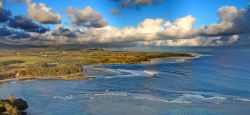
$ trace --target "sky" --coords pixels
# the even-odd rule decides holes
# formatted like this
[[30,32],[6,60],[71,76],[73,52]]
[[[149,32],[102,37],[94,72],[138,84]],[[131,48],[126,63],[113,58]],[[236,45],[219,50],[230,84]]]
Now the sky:
[[120,47],[161,46],[211,46],[215,47],[220,46],[250,45],[250,23],[249,0],[0,0],[0,35],[1,43],[20,45],[24,44],[39,45],[74,45],[74,44],[86,46],[115,47]]

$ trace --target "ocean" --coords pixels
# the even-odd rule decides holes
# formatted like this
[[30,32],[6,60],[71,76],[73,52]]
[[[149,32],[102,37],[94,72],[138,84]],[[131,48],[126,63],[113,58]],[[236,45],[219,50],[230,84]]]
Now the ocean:
[[0,98],[7,98],[9,94],[14,94],[17,98],[22,98],[28,102],[29,108],[25,111],[30,115],[107,115],[245,115],[250,113],[250,49],[238,48],[203,48],[197,49],[189,48],[183,49],[168,49],[163,51],[186,52],[198,54],[196,58],[174,58],[158,59],[149,63],[137,64],[94,66],[82,67],[87,70],[86,74],[97,77],[92,80],[74,80],[70,81],[58,80],[34,80],[12,81],[0,84]]

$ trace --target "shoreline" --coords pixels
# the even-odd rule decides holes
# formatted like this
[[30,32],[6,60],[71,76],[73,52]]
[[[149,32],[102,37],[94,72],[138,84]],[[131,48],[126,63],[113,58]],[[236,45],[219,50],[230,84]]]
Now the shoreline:
[[20,79],[20,81],[23,80],[27,80],[38,79],[43,80],[41,79],[52,80],[67,80],[65,81],[70,80],[87,80],[94,79],[94,77],[86,77],[71,79],[64,79],[64,77],[23,77],[19,78],[12,78],[0,80],[0,84],[6,82],[14,81],[15,80],[19,81]]
[[[16,80],[26,80],[39,79],[56,80],[86,80],[95,79],[95,77],[88,76],[87,78],[87,76],[83,76],[74,78],[66,78],[67,76],[77,74],[83,74],[81,73],[75,73],[71,74],[63,76],[57,76],[51,77],[53,76],[43,77],[38,76],[36,77],[32,76],[32,77],[27,76],[25,77],[13,78],[9,78],[0,80],[0,84],[6,82],[8,82]],[[178,56],[174,57],[170,57],[154,58],[147,61],[138,62],[134,63],[113,63],[114,64],[145,64],[154,63],[155,60],[167,58],[176,58],[193,59],[198,58],[201,56],[198,54],[190,53],[186,53],[191,55],[190,57],[186,56],[187,57]],[[112,63],[109,63],[105,64],[96,64],[86,65],[89,66],[99,66],[108,65],[112,64]],[[83,67],[85,66],[80,66]]]
[[151,59],[147,61],[145,61],[134,63],[113,63],[101,64],[97,64],[85,65],[81,67],[88,66],[96,66],[111,65],[115,65],[122,64],[120,65],[127,64],[147,64],[154,63],[156,59],[157,60],[162,59],[167,58],[165,59],[170,58],[170,59],[173,58],[178,58],[189,59],[193,59],[198,58],[204,56],[196,53],[187,53],[185,54],[189,54],[192,56],[181,57],[183,56],[169,57],[155,58]]

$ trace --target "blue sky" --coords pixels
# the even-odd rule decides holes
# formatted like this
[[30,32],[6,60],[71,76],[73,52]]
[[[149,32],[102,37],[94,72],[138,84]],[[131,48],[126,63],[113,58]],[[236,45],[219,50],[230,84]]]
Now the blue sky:
[[[10,44],[44,44],[46,45],[57,44],[61,45],[66,44],[77,44],[90,46],[94,45],[119,47],[128,47],[133,46],[137,47],[146,46],[207,46],[221,46],[244,45],[250,45],[250,0],[2,0],[0,6],[0,42]],[[9,9],[12,14],[10,16]]]
[[[33,0],[33,2],[42,2],[46,4],[46,6],[52,8],[53,11],[61,14],[63,23],[68,23],[70,22],[66,15],[66,9],[70,6],[77,8],[84,8],[87,6],[91,6],[95,11],[99,13],[107,20],[109,25],[117,27],[131,26],[135,26],[146,18],[161,18],[172,21],[177,18],[183,17],[189,15],[191,15],[196,18],[196,22],[194,26],[197,27],[201,25],[208,25],[217,21],[218,19],[216,13],[219,8],[223,6],[235,6],[238,8],[242,8],[246,7],[249,0],[166,0],[162,3],[154,5],[147,6],[141,6],[139,11],[133,8],[129,8],[125,9],[121,13],[117,15],[113,15],[110,13],[113,8],[117,7],[117,3],[106,0],[63,0],[65,1],[59,0]],[[26,5],[23,3],[11,2],[7,2],[4,0],[3,3],[6,9],[11,10],[14,15],[21,14],[28,15]]]

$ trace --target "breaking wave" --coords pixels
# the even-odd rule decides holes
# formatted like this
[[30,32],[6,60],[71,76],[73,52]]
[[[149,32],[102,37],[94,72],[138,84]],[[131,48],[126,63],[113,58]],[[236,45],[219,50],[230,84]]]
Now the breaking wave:
[[56,96],[52,97],[55,99],[66,100],[64,101],[69,100],[73,99],[73,95],[70,95],[66,96]]
[[158,72],[149,70],[144,70],[144,73],[149,75],[150,76],[154,76],[158,74]]
[[214,96],[208,95],[194,94],[188,93],[180,94],[179,96],[170,98],[165,98],[146,93],[136,93],[132,92],[114,91],[106,91],[104,92],[93,92],[85,93],[85,96],[87,96],[91,99],[109,99],[122,98],[131,99],[136,101],[140,100],[144,101],[148,101],[164,103],[168,103],[183,104],[202,103],[206,103],[221,104],[225,102],[233,101],[237,101],[250,102],[250,99],[239,98],[233,97],[222,96],[218,96],[212,95]]
[[135,70],[119,69],[102,68],[100,67],[86,67],[84,68],[85,72],[85,75],[90,76],[92,76],[98,78],[109,78],[126,77],[142,76],[149,77],[154,76],[158,74],[158,72],[150,70]]
[[235,100],[246,102],[250,102],[250,99],[242,98],[236,98]]
[[118,97],[122,98],[126,98],[138,100],[150,101],[161,102],[166,102],[168,103],[169,101],[165,99],[155,96],[148,94],[134,93],[128,92],[112,91],[106,91],[106,92],[90,93],[84,94],[87,96],[92,96],[89,98],[93,99],[102,97],[103,98],[110,98],[108,99]]
[[177,102],[192,103],[200,103],[205,102],[210,103],[214,103],[218,104],[225,101],[226,99],[225,97],[215,96],[207,96],[196,94],[182,94],[182,95],[172,101],[173,102]]
[[223,97],[205,97],[201,95],[184,94],[176,98],[172,99],[168,99],[157,96],[156,96],[149,94],[138,93],[124,92],[117,92],[111,91],[113,92],[107,91],[106,92],[90,93],[84,94],[87,96],[92,96],[89,98],[93,99],[102,97],[103,98],[116,98],[114,97],[126,98],[138,100],[151,101],[157,102],[172,103],[186,104],[202,102],[202,100],[205,101],[211,100],[209,101],[216,103],[219,101],[224,100],[226,99]]

